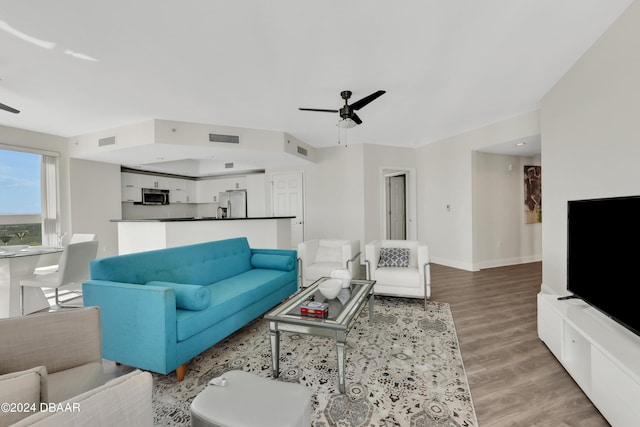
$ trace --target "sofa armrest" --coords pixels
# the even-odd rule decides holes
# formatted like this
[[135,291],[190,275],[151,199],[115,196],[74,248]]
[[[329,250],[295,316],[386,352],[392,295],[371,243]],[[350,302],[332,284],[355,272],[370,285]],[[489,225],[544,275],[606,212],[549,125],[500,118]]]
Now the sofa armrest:
[[49,313],[34,314],[27,316],[9,318],[0,320],[0,334],[2,341],[0,348],[0,374],[28,369],[37,366],[46,366],[49,374],[83,365],[89,363],[102,361],[101,332],[101,314],[99,309],[95,307]]
[[105,359],[165,374],[170,373],[178,364],[176,350],[177,338],[176,305],[175,293],[172,288],[161,286],[152,286],[101,280],[90,280],[83,283],[83,299],[85,306],[99,306],[102,315],[103,355]]
[[380,256],[380,249],[381,243],[378,239],[370,242],[365,245],[365,265],[366,269],[367,279],[375,280],[375,273],[377,266],[378,260]]
[[319,239],[313,239],[298,244],[297,256],[301,261],[302,266],[305,267],[314,263],[316,257],[319,244]]

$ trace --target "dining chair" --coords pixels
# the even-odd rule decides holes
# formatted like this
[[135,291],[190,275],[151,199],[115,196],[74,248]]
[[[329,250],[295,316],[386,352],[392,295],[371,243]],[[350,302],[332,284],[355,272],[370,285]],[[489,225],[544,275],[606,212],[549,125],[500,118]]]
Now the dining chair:
[[70,243],[65,246],[61,255],[58,270],[47,274],[34,274],[34,277],[20,280],[21,292],[21,311],[24,315],[24,286],[31,287],[55,289],[55,304],[59,307],[78,307],[78,305],[64,304],[59,300],[59,291],[61,288],[75,292],[81,293],[82,283],[89,279],[89,265],[90,261],[96,258],[99,244],[98,240],[89,240],[89,241]]
[[[71,237],[69,243],[74,243],[86,241],[97,240],[97,235],[93,233],[74,233]],[[59,264],[53,264],[49,265],[41,265],[37,267],[34,272],[37,275],[50,274],[50,273],[58,271],[59,267]],[[53,260],[49,260],[50,263]]]

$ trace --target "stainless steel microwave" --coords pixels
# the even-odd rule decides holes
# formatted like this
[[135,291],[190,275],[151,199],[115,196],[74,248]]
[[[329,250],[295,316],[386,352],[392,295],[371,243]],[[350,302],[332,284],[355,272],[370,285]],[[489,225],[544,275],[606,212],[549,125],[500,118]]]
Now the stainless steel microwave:
[[152,188],[142,188],[142,205],[169,205],[169,190],[158,189]]

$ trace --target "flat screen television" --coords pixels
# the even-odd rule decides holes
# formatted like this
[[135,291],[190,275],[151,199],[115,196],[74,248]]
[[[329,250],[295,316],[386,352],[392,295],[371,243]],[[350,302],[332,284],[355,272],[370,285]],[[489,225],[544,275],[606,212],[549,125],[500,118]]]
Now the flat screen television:
[[640,336],[640,300],[635,296],[640,287],[640,213],[640,196],[620,197],[568,201],[567,278],[567,288],[571,293]]

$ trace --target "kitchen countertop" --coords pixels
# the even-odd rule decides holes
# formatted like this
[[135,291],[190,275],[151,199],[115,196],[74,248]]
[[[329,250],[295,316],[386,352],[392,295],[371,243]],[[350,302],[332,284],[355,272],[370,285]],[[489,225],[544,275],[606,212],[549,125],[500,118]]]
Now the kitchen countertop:
[[277,219],[288,219],[295,218],[295,216],[272,216],[266,217],[257,217],[235,218],[227,218],[205,217],[188,217],[166,218],[137,219],[115,219],[109,220],[112,222],[173,222],[196,221],[223,221],[246,220],[254,220]]

